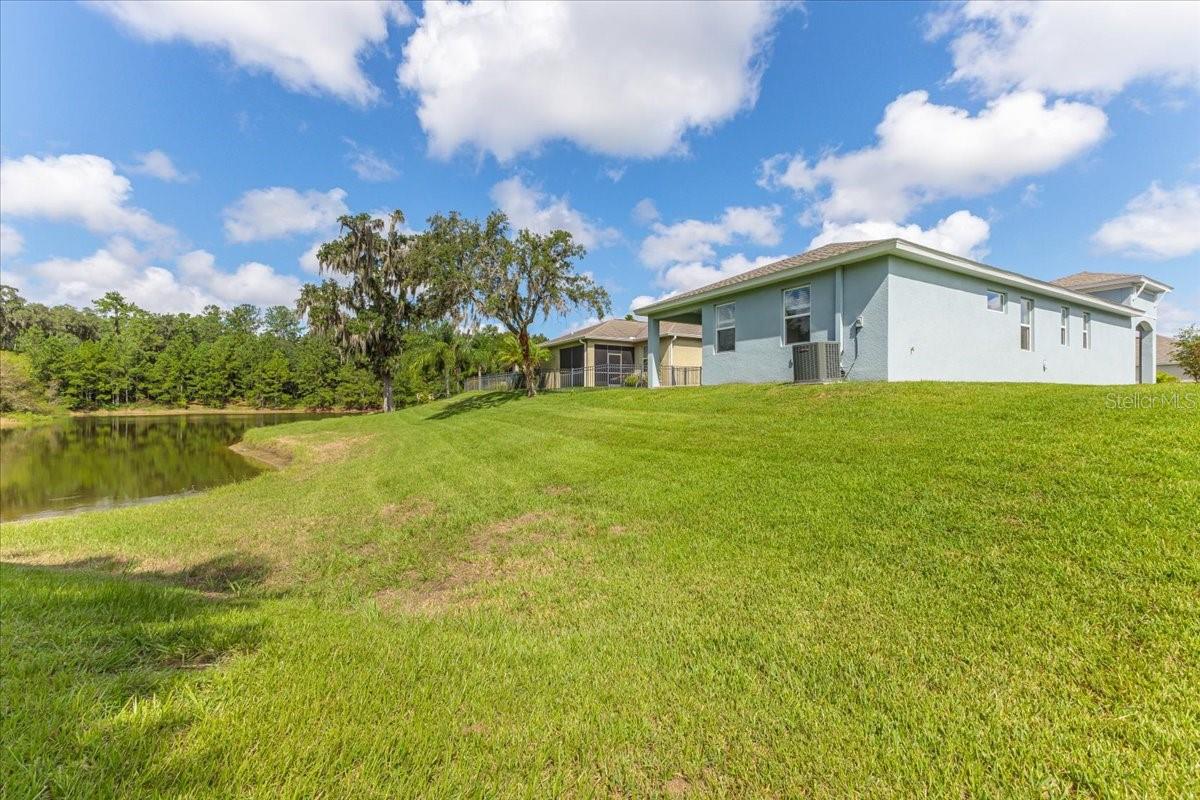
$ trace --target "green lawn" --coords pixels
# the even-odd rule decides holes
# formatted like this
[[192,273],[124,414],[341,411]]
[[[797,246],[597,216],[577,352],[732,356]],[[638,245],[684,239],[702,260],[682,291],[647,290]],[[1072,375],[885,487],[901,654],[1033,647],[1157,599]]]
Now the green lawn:
[[250,444],[295,456],[286,469],[179,501],[2,527],[3,668],[0,775],[8,797],[122,796],[254,797],[673,796],[784,797],[1193,796],[1200,789],[1200,389],[1142,387],[1142,408],[1114,409],[1110,400],[1135,389],[915,384],[585,391],[529,399],[490,393],[394,413],[253,429]]

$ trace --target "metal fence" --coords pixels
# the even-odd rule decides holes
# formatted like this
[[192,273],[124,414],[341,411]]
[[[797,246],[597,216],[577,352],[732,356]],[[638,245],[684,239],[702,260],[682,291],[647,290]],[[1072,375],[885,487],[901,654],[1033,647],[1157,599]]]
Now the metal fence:
[[[644,370],[628,365],[611,364],[593,367],[557,370],[542,370],[537,373],[537,389],[602,388],[643,388],[648,386],[648,375]],[[525,384],[524,376],[520,371],[472,376],[464,380],[464,390],[514,390],[524,388]],[[701,386],[701,368],[661,366],[659,372],[659,385],[665,387],[688,386]]]

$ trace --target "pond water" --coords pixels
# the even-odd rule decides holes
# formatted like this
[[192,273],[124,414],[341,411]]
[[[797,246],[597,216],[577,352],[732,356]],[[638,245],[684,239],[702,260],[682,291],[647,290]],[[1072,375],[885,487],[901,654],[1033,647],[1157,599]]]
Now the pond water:
[[146,502],[188,493],[252,477],[263,469],[229,449],[249,428],[330,416],[318,414],[235,413],[195,415],[76,417],[33,428],[0,431],[0,521],[5,521]]

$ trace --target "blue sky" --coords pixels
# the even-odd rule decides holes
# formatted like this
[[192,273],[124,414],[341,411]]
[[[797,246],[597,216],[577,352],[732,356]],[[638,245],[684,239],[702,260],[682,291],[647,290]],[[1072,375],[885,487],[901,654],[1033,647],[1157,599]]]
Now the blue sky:
[[[1084,269],[1144,273],[1174,285],[1160,322],[1169,331],[1200,318],[1200,4],[921,4],[489,5],[369,3],[173,5],[0,3],[0,270],[30,298],[83,305],[113,287],[153,310],[196,310],[207,302],[292,303],[299,282],[314,280],[311,246],[335,233],[338,213],[401,208],[415,229],[429,213],[454,209],[477,216],[501,206],[519,227],[571,229],[590,249],[581,265],[611,290],[614,312],[825,242],[900,235],[1045,279]],[[576,315],[546,322],[547,334],[586,321]]]

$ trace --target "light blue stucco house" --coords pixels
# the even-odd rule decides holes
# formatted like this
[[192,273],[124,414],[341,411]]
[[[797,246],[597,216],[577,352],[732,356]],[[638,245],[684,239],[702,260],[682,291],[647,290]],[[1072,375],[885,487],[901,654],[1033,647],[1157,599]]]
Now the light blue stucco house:
[[648,379],[655,386],[659,324],[665,321],[701,324],[703,384],[805,380],[882,380],[1011,381],[1098,384],[1154,383],[1155,377],[1155,334],[1158,302],[1171,287],[1145,276],[1081,272],[1050,283],[899,239],[831,244],[635,309],[648,320]]

